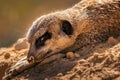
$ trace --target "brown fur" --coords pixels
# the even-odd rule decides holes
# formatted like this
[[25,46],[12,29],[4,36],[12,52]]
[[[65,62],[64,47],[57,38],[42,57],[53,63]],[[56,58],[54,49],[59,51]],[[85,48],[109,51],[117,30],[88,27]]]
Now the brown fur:
[[[104,42],[111,36],[116,37],[120,35],[120,1],[118,0],[82,0],[77,4],[71,8],[70,8],[66,10],[45,15],[37,19],[33,24],[31,28],[28,33],[28,40],[31,46],[30,47],[29,53],[28,55],[28,59],[32,56],[34,56],[35,61],[40,61],[45,58],[55,54],[61,51],[74,51],[78,50],[83,47],[89,45],[97,44],[103,42]],[[35,41],[47,31],[52,33],[52,38],[46,41],[44,46],[39,49],[35,49]],[[73,28],[73,32],[71,36],[68,36],[61,31],[61,22],[62,20],[66,20],[70,22]]]

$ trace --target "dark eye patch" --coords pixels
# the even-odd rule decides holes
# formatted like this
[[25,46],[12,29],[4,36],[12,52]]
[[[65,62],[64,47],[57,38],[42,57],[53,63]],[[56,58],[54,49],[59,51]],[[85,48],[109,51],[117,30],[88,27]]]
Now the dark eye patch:
[[71,25],[69,21],[65,20],[63,21],[62,22],[62,30],[65,34],[70,35],[72,35],[73,31],[72,25]]
[[51,38],[52,37],[52,33],[48,32],[45,33],[45,34],[40,37],[36,40],[35,45],[36,49],[37,49],[45,45],[45,41]]

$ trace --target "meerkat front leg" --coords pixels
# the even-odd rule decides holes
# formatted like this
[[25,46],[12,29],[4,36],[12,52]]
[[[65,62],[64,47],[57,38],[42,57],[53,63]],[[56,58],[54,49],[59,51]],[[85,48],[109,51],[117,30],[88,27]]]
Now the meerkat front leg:
[[47,63],[49,63],[53,61],[57,60],[65,56],[65,54],[57,54],[55,55],[54,55],[43,60],[44,61],[38,62],[34,62],[34,58],[32,56],[31,58],[31,62],[28,61],[26,57],[23,58],[17,62],[14,66],[10,67],[6,73],[7,75],[3,78],[7,80],[12,78],[16,76],[26,70],[34,66],[40,64],[38,65],[43,65]]
[[30,63],[28,62],[26,57],[23,58],[16,63],[16,64],[9,68],[6,72],[6,76],[3,78],[7,80],[12,78],[25,70],[37,64],[38,63]]

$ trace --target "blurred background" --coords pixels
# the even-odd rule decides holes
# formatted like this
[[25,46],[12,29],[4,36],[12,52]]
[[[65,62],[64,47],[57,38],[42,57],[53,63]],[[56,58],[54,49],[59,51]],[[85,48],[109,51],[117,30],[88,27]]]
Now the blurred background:
[[31,25],[34,20],[42,15],[47,14],[51,12],[53,12],[66,9],[67,8],[71,7],[76,3],[80,1],[81,0],[0,0],[0,47],[8,47],[12,45],[17,39],[25,36],[27,31]]

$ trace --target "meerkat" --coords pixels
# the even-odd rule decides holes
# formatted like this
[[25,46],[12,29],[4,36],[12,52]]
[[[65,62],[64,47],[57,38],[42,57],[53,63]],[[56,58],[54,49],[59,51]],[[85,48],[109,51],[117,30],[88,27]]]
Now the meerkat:
[[33,61],[38,62],[41,60],[45,58],[56,54],[59,52],[63,51],[64,52],[71,51],[75,51],[85,46],[99,43],[104,42],[111,36],[116,37],[120,35],[120,1],[118,0],[82,0],[77,4],[71,8],[70,8],[66,10],[57,12],[42,16],[35,21],[29,31],[27,37],[29,44],[30,42],[30,47],[29,52],[27,57],[28,59],[28,61],[35,60]]
[[[79,3],[72,7],[65,10],[56,12],[41,16],[41,17],[34,21],[32,25],[27,34],[27,39],[30,45],[30,48],[27,57],[28,62],[33,63],[40,62],[43,60],[52,56],[60,54],[61,52],[65,53],[63,52],[74,51],[72,52],[79,50],[83,47],[89,45],[98,44],[107,41],[107,40],[110,36],[117,37],[120,35],[120,1],[118,0],[81,0]],[[26,63],[23,65],[27,64],[29,63]],[[19,64],[18,68],[20,66]],[[14,68],[13,71],[15,68],[14,66]]]

